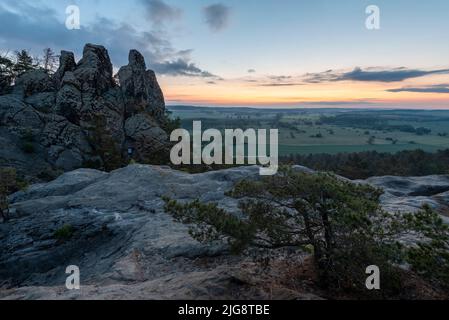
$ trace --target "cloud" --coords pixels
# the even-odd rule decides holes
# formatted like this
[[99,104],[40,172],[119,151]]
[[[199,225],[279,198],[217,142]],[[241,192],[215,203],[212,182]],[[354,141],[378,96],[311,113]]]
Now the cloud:
[[449,84],[439,84],[437,85],[426,86],[420,87],[402,87],[404,88],[390,89],[386,91],[391,92],[397,93],[400,92],[405,92],[426,93],[442,93],[446,94],[449,93]]
[[17,45],[28,48],[26,45],[41,43],[43,44],[56,42],[59,44],[64,44],[70,42],[70,35],[62,23],[56,19],[56,11],[43,6],[32,6],[23,1],[19,1],[14,4],[10,1],[6,1],[0,4],[0,20],[3,26],[8,26],[8,28],[4,27],[0,28],[0,38],[3,43],[2,46],[7,45],[11,45],[16,47],[10,49],[16,49]]
[[425,70],[413,69],[399,68],[379,70],[375,69],[363,70],[357,67],[353,71],[345,72],[336,72],[332,70],[328,70],[320,73],[309,73],[305,75],[305,81],[309,83],[334,82],[339,81],[350,81],[373,82],[400,82],[412,78],[416,78],[434,74],[445,74],[449,73],[449,69],[440,69],[427,71]]
[[58,14],[53,10],[44,6],[34,6],[25,1],[16,2],[5,0],[0,6],[0,21],[9,28],[0,28],[0,48],[11,51],[24,48],[30,50],[34,54],[40,54],[43,48],[50,47],[56,51],[64,49],[73,51],[79,57],[85,43],[94,43],[104,45],[108,50],[113,63],[119,66],[127,64],[128,53],[130,49],[137,49],[145,56],[148,66],[161,74],[197,77],[212,77],[211,73],[200,68],[191,61],[192,50],[177,50],[167,38],[155,31],[139,31],[127,23],[114,21],[100,16],[94,24],[82,26],[80,30],[66,30],[64,22],[57,19]]
[[256,70],[254,69],[248,69],[247,72],[250,73],[256,73]]
[[182,10],[178,8],[171,6],[167,4],[161,0],[142,0],[147,9],[148,15],[152,22],[156,24],[162,24],[166,22],[170,22],[175,21],[181,18],[182,14]]
[[376,105],[377,107],[378,103],[377,100],[373,99],[359,99],[357,100],[341,100],[323,101],[319,101],[303,102],[303,105],[307,106],[320,106],[324,107],[341,106],[349,106],[353,107],[356,106],[365,106]]
[[203,8],[203,12],[205,19],[206,23],[212,31],[220,31],[227,27],[228,25],[231,12],[231,8],[219,3],[217,4],[210,5]]
[[293,76],[278,75],[272,75],[267,77],[267,79],[266,83],[262,83],[258,84],[258,86],[265,87],[280,87],[297,86],[304,85],[304,83],[298,82],[292,82],[293,78]]
[[281,81],[288,80],[293,78],[292,76],[278,75],[273,75],[268,77],[271,79],[277,81]]
[[187,60],[180,58],[176,60],[170,61],[166,61],[162,63],[157,63],[152,66],[158,72],[163,74],[177,76],[181,75],[182,76],[197,77],[214,78],[218,77],[209,72],[202,70],[192,63]]
[[266,83],[264,84],[260,84],[257,86],[268,87],[283,87],[294,86],[298,86],[305,85],[302,83]]

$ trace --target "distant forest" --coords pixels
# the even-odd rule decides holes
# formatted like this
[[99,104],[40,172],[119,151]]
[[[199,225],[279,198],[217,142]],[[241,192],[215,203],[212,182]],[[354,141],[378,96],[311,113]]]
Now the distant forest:
[[341,153],[336,155],[324,154],[298,155],[293,155],[281,158],[281,162],[285,164],[298,164],[315,170],[332,172],[350,179],[365,179],[374,176],[384,176],[388,175],[401,176],[422,176],[438,174],[449,174],[449,149],[445,149],[434,153],[428,153],[421,150],[407,151],[402,151],[394,154],[386,153],[380,153],[375,151],[356,153]]

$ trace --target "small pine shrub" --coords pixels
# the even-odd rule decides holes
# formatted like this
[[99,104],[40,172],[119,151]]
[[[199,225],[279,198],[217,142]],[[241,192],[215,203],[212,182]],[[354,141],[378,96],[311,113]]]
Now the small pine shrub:
[[58,229],[54,232],[54,237],[59,240],[62,241],[68,240],[69,239],[73,236],[74,232],[74,228],[70,225],[69,224],[65,224],[65,225]]

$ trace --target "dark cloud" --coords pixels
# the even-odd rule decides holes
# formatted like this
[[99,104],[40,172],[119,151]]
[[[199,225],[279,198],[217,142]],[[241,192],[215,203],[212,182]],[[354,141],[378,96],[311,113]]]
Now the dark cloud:
[[324,107],[341,106],[346,106],[350,107],[359,106],[363,106],[378,105],[378,103],[373,99],[367,99],[365,100],[345,100],[323,101],[318,101],[308,102],[302,103],[306,106],[320,106]]
[[298,86],[305,85],[302,83],[279,83],[273,82],[275,83],[268,83],[260,84],[257,86],[268,87],[283,87],[294,86]]
[[274,81],[284,81],[289,80],[293,78],[292,76],[278,75],[271,75],[273,76],[269,76],[268,78]]
[[247,72],[250,73],[256,73],[256,70],[254,69],[248,69]]
[[157,24],[158,23],[162,24],[162,23],[175,21],[181,18],[183,12],[178,8],[171,6],[160,0],[142,0],[147,9],[148,15],[152,22]]
[[230,8],[222,4],[216,4],[210,5],[203,8],[203,13],[205,17],[205,21],[210,28],[210,29],[214,31],[218,31],[222,30],[228,26],[231,10]]
[[169,40],[165,38],[159,33],[154,31],[140,32],[127,23],[119,23],[109,19],[100,17],[95,23],[87,26],[82,25],[80,30],[70,30],[66,29],[64,22],[57,19],[57,13],[51,9],[41,6],[34,6],[25,1],[15,2],[6,0],[0,4],[0,21],[9,28],[0,28],[0,49],[7,51],[13,51],[17,49],[28,49],[35,54],[40,54],[43,48],[50,47],[56,51],[64,49],[73,51],[79,58],[85,43],[94,43],[104,45],[108,50],[114,65],[119,66],[127,64],[129,49],[137,49],[145,56],[149,67],[162,74],[202,77],[212,77],[211,73],[201,69],[192,62],[190,57],[193,50],[178,50],[174,48]]
[[449,93],[449,84],[440,84],[436,85],[427,86],[419,87],[406,87],[394,89],[386,90],[389,92],[396,92],[394,93],[401,92],[405,92],[426,93],[445,93],[445,94]]
[[373,70],[375,69],[363,70],[360,68],[356,68],[352,71],[348,72],[337,72],[330,70],[320,73],[310,73],[305,75],[305,81],[309,83],[334,82],[337,81],[351,81],[374,82],[399,82],[407,79],[421,77],[434,74],[445,74],[449,73],[449,69],[430,70],[430,71],[415,69],[398,68],[386,70]]
[[338,77],[339,77],[337,73],[336,73],[332,70],[326,70],[328,71],[317,73],[307,73],[304,77],[304,81],[308,83],[319,83],[324,82],[337,81]]
[[166,61],[162,63],[157,63],[153,65],[155,71],[163,74],[176,76],[179,75],[183,76],[198,77],[214,78],[218,77],[209,72],[199,69],[195,64],[181,58],[171,61]]

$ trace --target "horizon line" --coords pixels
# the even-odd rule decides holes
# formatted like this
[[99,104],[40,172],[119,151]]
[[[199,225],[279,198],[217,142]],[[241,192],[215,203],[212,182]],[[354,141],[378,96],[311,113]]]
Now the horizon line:
[[234,108],[238,109],[269,110],[280,110],[278,111],[286,110],[290,111],[299,110],[352,110],[360,110],[394,111],[449,111],[449,107],[409,107],[386,107],[362,106],[358,107],[350,106],[319,106],[315,107],[307,106],[302,107],[298,106],[291,106],[293,107],[283,106],[279,105],[278,107],[274,106],[258,105],[220,105],[182,104],[175,104],[167,103],[166,108],[175,107],[197,108],[216,109],[225,109]]

